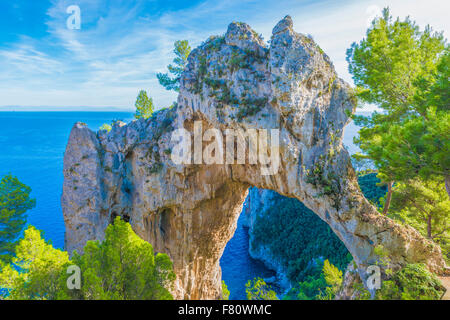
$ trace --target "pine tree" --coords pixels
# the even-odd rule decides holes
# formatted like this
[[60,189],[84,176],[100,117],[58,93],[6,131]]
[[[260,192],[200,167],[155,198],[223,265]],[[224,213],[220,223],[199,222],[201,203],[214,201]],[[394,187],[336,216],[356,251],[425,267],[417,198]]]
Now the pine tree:
[[328,259],[324,261],[323,271],[325,280],[327,284],[333,287],[337,288],[341,285],[343,280],[342,275],[343,273],[336,267],[330,263]]
[[422,180],[417,178],[405,182],[397,183],[395,186],[392,200],[391,211],[389,216],[397,220],[412,226],[424,236],[440,245],[445,257],[450,261],[450,201],[448,198],[443,181],[431,180]]
[[[382,114],[375,112],[371,117],[354,116],[355,123],[362,127],[355,142],[365,154],[355,155],[360,158],[368,158],[373,161],[379,172],[378,176],[383,182],[388,183],[388,193],[385,204],[384,213],[388,211],[394,181],[411,179],[418,175],[425,177],[449,175],[449,156],[442,154],[448,144],[448,111],[437,109],[433,100],[440,99],[435,95],[432,100],[430,96],[424,93],[424,83],[431,85],[439,82],[439,62],[446,49],[446,41],[441,33],[435,33],[428,25],[422,32],[413,21],[407,18],[403,21],[397,18],[394,22],[387,8],[383,10],[383,16],[374,20],[365,37],[361,42],[352,44],[347,53],[349,68],[357,87],[356,94],[361,102],[374,104],[383,110]],[[441,92],[448,93],[448,82],[441,83]],[[418,103],[418,97],[422,97],[422,104]],[[440,63],[448,65],[448,60]],[[435,151],[442,156],[434,156]]]
[[151,244],[143,240],[136,235],[129,224],[117,217],[113,224],[109,225],[105,232],[105,238],[103,242],[89,240],[84,249],[84,254],[80,255],[75,252],[72,259],[72,263],[80,267],[82,276],[82,287],[80,291],[68,290],[68,296],[73,299],[140,300],[172,300],[172,296],[168,290],[175,279],[172,262],[166,254],[159,253],[155,255]]
[[19,237],[25,225],[27,217],[26,212],[35,206],[35,200],[30,198],[31,188],[22,183],[15,177],[9,174],[3,177],[0,181],[0,260],[7,263],[11,260],[17,240]]
[[63,290],[65,283],[59,280],[64,274],[69,262],[69,258],[68,253],[55,248],[41,237],[41,232],[32,226],[29,226],[24,232],[24,237],[20,240],[15,248],[15,256],[12,260],[12,263],[3,268],[0,273],[0,289],[6,290],[5,294],[5,298],[12,300],[27,300],[31,299],[42,300],[55,300]]
[[147,92],[145,90],[141,90],[138,95],[137,99],[135,103],[136,112],[135,113],[135,118],[137,119],[144,118],[142,119],[147,119],[152,116],[154,109],[153,100],[147,96]]
[[[107,227],[104,241],[88,241],[84,249],[84,254],[80,255],[74,251],[71,262],[67,252],[55,248],[41,237],[41,232],[30,225],[25,231],[24,235],[15,248],[15,256],[10,264],[4,264],[0,271],[0,298],[14,299],[43,299],[52,300],[56,299],[97,300],[107,299],[122,300],[135,299],[152,300],[168,300],[173,298],[169,291],[175,279],[172,262],[166,254],[159,253],[155,255],[151,244],[139,238],[133,231],[130,225],[117,217],[113,224]],[[67,274],[68,266],[75,265],[80,268],[81,284],[81,289],[68,289],[67,280],[73,274]]]
[[157,76],[159,83],[163,86],[168,90],[173,90],[179,92],[181,75],[184,69],[187,64],[187,59],[191,51],[191,48],[187,40],[179,40],[174,43],[174,53],[176,57],[173,61],[174,65],[169,65],[168,68],[169,72],[172,76],[167,73],[166,74],[158,73]]

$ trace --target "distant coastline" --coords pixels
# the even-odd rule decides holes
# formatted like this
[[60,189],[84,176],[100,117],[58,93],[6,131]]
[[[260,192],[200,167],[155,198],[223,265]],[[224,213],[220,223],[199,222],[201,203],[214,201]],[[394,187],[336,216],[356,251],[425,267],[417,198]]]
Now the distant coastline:
[[123,112],[134,113],[134,108],[110,107],[56,107],[34,106],[29,107],[13,106],[0,106],[0,112]]
[[[134,113],[134,109],[130,109],[117,107],[31,107],[9,106],[0,106],[0,112],[115,112]],[[362,109],[356,111],[356,114],[361,115],[368,115],[374,112],[376,110],[371,110],[367,111]],[[156,109],[156,111],[160,109]]]

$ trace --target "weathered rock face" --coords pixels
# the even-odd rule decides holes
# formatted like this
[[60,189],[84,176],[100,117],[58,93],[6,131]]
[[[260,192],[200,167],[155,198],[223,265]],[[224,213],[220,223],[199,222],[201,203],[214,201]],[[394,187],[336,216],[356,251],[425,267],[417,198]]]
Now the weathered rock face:
[[351,262],[347,268],[344,276],[342,285],[340,290],[336,293],[335,300],[351,300],[358,299],[361,294],[357,288],[362,288],[361,278],[355,265]]
[[[381,244],[389,253],[393,266],[400,266],[408,262],[425,262],[432,271],[440,271],[444,265],[439,249],[411,228],[403,227],[378,213],[360,192],[348,154],[342,146],[343,130],[355,106],[349,86],[338,78],[330,60],[312,40],[293,31],[291,17],[286,17],[274,29],[269,48],[247,24],[232,23],[224,37],[211,38],[191,53],[188,65],[182,77],[177,107],[159,112],[151,119],[115,124],[111,132],[102,131],[96,134],[81,124],[76,124],[72,130],[64,158],[64,182],[62,203],[66,226],[66,250],[80,250],[88,239],[102,239],[105,227],[117,214],[129,221],[139,236],[152,243],[156,251],[167,253],[172,258],[177,276],[175,298],[214,299],[221,296],[219,259],[227,242],[232,236],[249,186],[274,190],[285,196],[297,198],[327,222],[353,255],[361,278],[366,279],[366,267],[378,260],[373,248]],[[278,129],[280,140],[280,165],[276,175],[262,175],[260,164],[175,164],[171,159],[171,151],[178,143],[171,140],[171,132],[180,127],[193,133],[195,121],[202,121],[204,131],[209,128],[225,129]]]

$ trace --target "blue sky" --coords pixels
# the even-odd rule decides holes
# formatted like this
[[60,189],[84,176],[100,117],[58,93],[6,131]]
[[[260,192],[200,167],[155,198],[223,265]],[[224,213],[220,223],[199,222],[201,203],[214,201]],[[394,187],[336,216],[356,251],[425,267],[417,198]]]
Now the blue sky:
[[[366,31],[368,21],[385,6],[390,6],[393,15],[402,17],[409,15],[422,26],[429,24],[436,30],[442,30],[447,38],[450,27],[450,2],[443,0],[401,0],[345,1],[275,0],[180,1],[135,0],[0,0],[0,106],[23,106],[37,110],[43,107],[55,107],[67,110],[79,106],[132,109],[139,89],[147,89],[158,107],[169,106],[176,98],[176,94],[165,90],[157,82],[156,73],[165,71],[172,58],[172,47],[175,40],[188,39],[194,47],[213,34],[223,34],[231,21],[245,21],[268,40],[274,25],[287,14],[293,16],[295,31],[311,35],[332,59],[339,75],[351,84],[351,78],[347,71],[345,52],[352,42],[360,40]],[[69,30],[65,24],[69,15],[65,10],[71,5],[78,5],[81,10],[81,30]]]

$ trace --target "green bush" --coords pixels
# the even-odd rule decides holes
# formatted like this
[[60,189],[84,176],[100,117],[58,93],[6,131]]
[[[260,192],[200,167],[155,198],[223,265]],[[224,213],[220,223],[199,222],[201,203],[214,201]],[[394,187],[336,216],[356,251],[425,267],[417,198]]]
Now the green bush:
[[[54,300],[59,299],[70,300],[134,300],[138,299],[151,300],[169,300],[174,299],[168,290],[172,287],[175,276],[172,262],[166,254],[155,254],[151,244],[139,238],[133,231],[129,224],[117,217],[112,225],[106,228],[104,242],[88,241],[84,249],[84,255],[79,255],[75,251],[71,261],[67,252],[55,248],[48,242],[42,239],[40,231],[31,226],[24,232],[24,238],[20,240],[15,249],[15,256],[10,264],[4,265],[0,272],[0,299],[19,300]],[[68,289],[67,281],[71,275],[67,274],[68,267],[74,265],[79,266],[81,273],[81,289]]]
[[283,300],[317,300],[317,297],[320,296],[321,292],[325,291],[327,285],[323,275],[318,276],[308,276],[305,280],[300,282],[293,287],[283,298]]
[[[333,300],[343,281],[343,272],[326,260],[320,263],[316,260],[316,269],[317,271],[315,276],[308,276],[305,281],[302,281],[296,284],[283,298],[285,300]],[[319,265],[323,265],[322,269]]]
[[380,300],[436,300],[440,299],[445,291],[445,289],[436,276],[427,270],[424,264],[408,264],[398,272],[394,273],[390,280],[383,281],[381,289],[377,291],[376,298]]
[[26,223],[27,216],[26,212],[34,207],[36,203],[36,200],[30,198],[31,188],[19,181],[18,178],[10,174],[8,174],[1,178],[0,183],[0,262],[9,263],[13,257],[16,245],[17,245],[17,239],[20,235]]
[[222,280],[222,299],[225,300],[229,300],[230,292],[225,282],[225,281]]
[[373,203],[378,206],[380,205],[380,198],[384,197],[387,192],[387,185],[378,185],[381,181],[377,176],[377,172],[372,172],[374,173],[369,173],[358,177],[358,182],[361,189],[365,197]]
[[246,288],[247,300],[279,300],[274,290],[272,290],[271,286],[266,283],[263,279],[259,278],[254,278],[256,279],[250,280],[246,283]]

